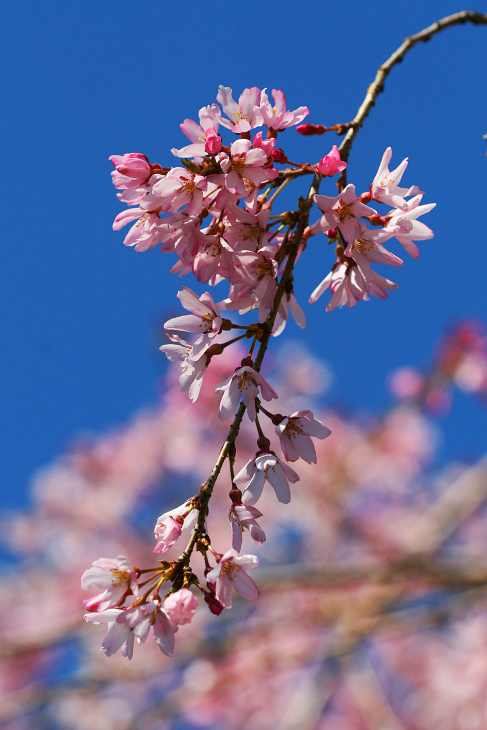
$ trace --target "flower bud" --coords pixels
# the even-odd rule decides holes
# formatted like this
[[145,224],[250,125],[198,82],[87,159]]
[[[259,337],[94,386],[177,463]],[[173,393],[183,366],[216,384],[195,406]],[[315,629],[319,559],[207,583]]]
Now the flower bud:
[[206,139],[205,144],[205,151],[211,155],[215,155],[219,153],[222,149],[222,139],[211,127],[206,130],[205,135]]
[[289,160],[288,159],[284,152],[281,148],[277,148],[272,151],[272,160],[277,163],[283,164],[287,162]]
[[305,136],[320,135],[325,132],[325,127],[322,125],[316,125],[308,123],[297,125],[296,129],[299,133]]

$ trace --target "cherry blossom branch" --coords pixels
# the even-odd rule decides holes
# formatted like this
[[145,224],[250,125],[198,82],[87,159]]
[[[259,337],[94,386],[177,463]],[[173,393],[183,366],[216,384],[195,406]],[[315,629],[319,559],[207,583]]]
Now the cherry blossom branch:
[[[290,280],[304,232],[308,224],[310,209],[312,205],[314,195],[318,193],[321,180],[321,176],[316,174],[311,185],[306,200],[301,201],[301,211],[297,227],[292,240],[292,248],[288,255],[287,261],[276,292],[272,308],[263,326],[264,331],[254,365],[255,372],[259,372],[268,346],[279,307],[287,285]],[[192,552],[199,539],[206,535],[205,523],[209,502],[217,479],[231,448],[237,437],[246,408],[245,404],[242,402],[239,407],[226,439],[221,449],[216,463],[208,479],[200,491],[198,498],[199,515],[186,549],[177,562],[180,567],[188,566]]]
[[[487,14],[464,10],[439,20],[415,35],[407,37],[398,49],[379,67],[374,80],[368,88],[367,93],[354,119],[348,124],[349,129],[339,148],[341,160],[347,161],[355,138],[374,105],[377,98],[384,90],[385,80],[394,66],[402,62],[407,52],[420,42],[427,42],[435,35],[449,27],[469,22],[475,25],[487,24]],[[347,185],[346,168],[341,174],[338,184],[342,190]]]

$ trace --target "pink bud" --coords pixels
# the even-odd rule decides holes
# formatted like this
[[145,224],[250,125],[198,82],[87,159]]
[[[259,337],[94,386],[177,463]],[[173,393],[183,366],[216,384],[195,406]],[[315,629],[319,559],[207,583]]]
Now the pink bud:
[[299,133],[305,136],[320,135],[325,132],[325,127],[322,125],[316,125],[308,123],[297,125],[296,129]]
[[272,158],[274,162],[283,164],[287,162],[289,160],[288,159],[284,152],[281,148],[277,148],[273,150],[272,154]]
[[113,155],[109,158],[112,162],[119,173],[133,179],[144,181],[148,179],[152,173],[150,163],[146,156],[140,153],[127,153],[122,156],[117,155]]
[[174,593],[170,593],[164,601],[164,609],[173,623],[177,625],[181,625],[190,623],[198,605],[197,600],[191,591],[185,588]]
[[317,171],[323,176],[332,176],[341,172],[347,167],[347,163],[341,160],[340,157],[339,151],[336,145],[333,145],[332,150],[323,158],[319,162],[317,166]]
[[217,155],[222,149],[222,140],[220,136],[211,127],[206,130],[205,135],[206,139],[205,144],[205,150],[208,154],[213,155]]

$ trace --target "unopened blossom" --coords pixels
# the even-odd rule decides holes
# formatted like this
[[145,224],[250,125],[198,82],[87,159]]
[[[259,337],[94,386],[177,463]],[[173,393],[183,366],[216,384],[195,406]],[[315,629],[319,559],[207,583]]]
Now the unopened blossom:
[[168,615],[174,626],[189,624],[193,617],[198,605],[197,599],[191,591],[185,588],[183,588],[178,591],[171,593],[165,598],[163,606],[166,613]]
[[137,581],[135,572],[125,556],[120,555],[113,559],[103,558],[94,561],[91,567],[84,572],[81,579],[81,586],[84,591],[94,587],[103,588],[104,592],[84,601],[85,607],[91,611],[103,611],[118,604],[130,593],[137,593]]
[[408,201],[407,210],[397,209],[388,214],[386,225],[384,230],[392,233],[411,256],[416,259],[419,257],[419,249],[413,242],[432,238],[434,234],[432,230],[422,222],[417,220],[417,218],[433,209],[436,205],[435,203],[420,205],[423,195],[418,195]]
[[133,630],[126,623],[116,621],[119,617],[124,615],[125,611],[121,609],[109,609],[101,612],[85,614],[84,619],[88,622],[96,624],[108,623],[108,630],[102,642],[101,648],[108,658],[115,654],[122,648],[122,654],[130,660],[133,656],[134,640],[135,636]]
[[408,163],[408,158],[405,158],[396,169],[390,172],[388,166],[392,156],[392,150],[389,146],[385,152],[382,159],[377,173],[374,179],[370,189],[372,199],[384,203],[388,204],[396,208],[407,209],[408,204],[404,197],[418,194],[423,192],[416,186],[408,188],[402,188],[398,185],[401,180]]
[[155,528],[155,538],[157,541],[155,548],[153,550],[154,553],[165,553],[168,549],[174,545],[181,535],[182,529],[182,524],[183,520],[179,521],[175,520],[172,516],[168,516],[164,521],[157,522]]
[[260,499],[266,480],[270,483],[276,494],[278,501],[285,504],[290,502],[291,496],[289,482],[294,483],[299,481],[299,475],[283,461],[272,452],[259,453],[244,466],[234,478],[236,484],[248,482],[242,497],[242,502],[246,505],[253,505]]
[[309,110],[306,106],[302,106],[292,111],[286,109],[287,103],[283,90],[272,89],[272,94],[275,104],[274,108],[270,103],[265,88],[260,95],[260,108],[264,124],[270,129],[276,131],[280,131],[299,123],[309,114]]
[[221,420],[225,420],[229,418],[234,414],[241,398],[246,407],[248,415],[251,421],[255,420],[256,414],[255,399],[259,394],[259,390],[262,398],[267,401],[278,398],[278,395],[261,375],[248,364],[239,368],[215,389],[215,393],[221,393],[219,416]]
[[231,130],[237,134],[248,132],[252,129],[263,124],[261,111],[259,106],[261,97],[261,91],[256,87],[248,88],[244,90],[239,99],[238,105],[233,99],[231,88],[220,85],[217,97],[217,99],[228,119],[222,118],[220,120],[221,125]]
[[360,202],[355,193],[355,185],[349,184],[338,196],[334,197],[316,194],[313,196],[313,200],[324,214],[318,222],[313,227],[313,232],[324,231],[328,229],[339,228],[343,236],[348,243],[354,242],[355,234],[355,230],[360,216],[369,216],[377,213],[374,209]]
[[[152,175],[152,168],[146,156],[140,153],[127,153],[123,155],[113,155],[108,158],[115,167],[117,173],[124,178],[123,185],[124,188],[131,188],[136,187],[142,183],[146,182]],[[114,173],[111,174],[116,188],[121,188],[121,178],[114,177]]]
[[244,599],[251,601],[257,600],[259,596],[259,589],[246,571],[258,566],[258,558],[253,555],[247,555],[239,556],[235,549],[231,549],[224,554],[216,566],[207,575],[207,579],[209,583],[215,584],[215,593],[218,600],[224,607],[228,609],[232,608],[232,592],[234,588]]
[[316,451],[313,443],[311,437],[322,439],[326,438],[331,434],[331,430],[319,420],[315,418],[310,410],[302,410],[294,413],[287,417],[284,417],[275,430],[280,440],[281,447],[285,457],[289,461],[295,461],[300,457],[309,464],[316,463]]
[[219,333],[222,323],[219,306],[214,301],[211,295],[205,291],[199,298],[190,288],[185,287],[176,295],[184,308],[193,313],[169,319],[164,325],[165,329],[170,330],[178,330],[203,335],[207,335],[210,339]]
[[173,656],[174,650],[174,636],[176,628],[166,612],[161,606],[160,602],[156,597],[139,606],[130,608],[124,611],[117,617],[116,621],[120,626],[132,629],[138,643],[145,643],[152,626],[154,637],[162,653],[168,656]]
[[263,516],[261,512],[256,508],[250,505],[238,504],[233,504],[229,514],[232,530],[232,548],[240,552],[242,544],[242,537],[244,529],[248,529],[253,540],[259,545],[263,544],[266,540],[266,536],[263,530],[257,523],[257,519]]
[[347,163],[341,160],[339,151],[336,145],[333,145],[332,149],[326,156],[321,159],[317,165],[317,170],[320,175],[325,176],[333,176],[343,171],[347,167]]
[[181,532],[180,537],[188,534],[194,527],[198,518],[199,510],[191,506],[191,500],[187,500],[186,502],[170,511],[164,513],[158,517],[155,532],[157,532],[157,524],[166,524],[170,517],[181,524],[182,519]]

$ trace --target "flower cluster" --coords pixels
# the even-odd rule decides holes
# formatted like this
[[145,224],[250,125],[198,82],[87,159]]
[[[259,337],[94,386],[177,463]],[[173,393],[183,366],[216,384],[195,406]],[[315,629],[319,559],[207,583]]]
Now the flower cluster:
[[[391,151],[388,147],[369,191],[357,197],[354,184],[344,185],[347,165],[336,145],[314,165],[290,163],[286,152],[275,144],[279,134],[308,116],[307,106],[289,111],[283,91],[273,90],[274,107],[264,89],[247,88],[235,102],[231,88],[220,86],[216,102],[199,110],[199,122],[187,118],[180,127],[191,143],[172,152],[180,165],[166,169],[139,153],[111,156],[113,181],[121,201],[129,206],[113,222],[116,230],[133,223],[124,243],[139,252],[160,245],[162,251],[177,255],[171,271],[183,276],[191,273],[200,284],[214,286],[227,281],[227,297],[217,300],[207,290],[199,295],[186,286],[177,295],[187,313],[170,319],[164,324],[169,341],[160,348],[170,360],[180,363],[179,387],[195,403],[211,362],[238,341],[248,340],[248,352],[217,386],[220,421],[233,420],[215,466],[199,492],[157,520],[154,553],[165,556],[154,569],[132,569],[125,558],[99,560],[83,577],[83,587],[99,586],[104,592],[86,601],[87,621],[110,624],[102,647],[109,656],[123,646],[124,655],[131,658],[135,639],[144,643],[151,627],[162,652],[172,655],[177,624],[189,622],[197,603],[189,589],[200,590],[213,614],[232,607],[232,589],[249,601],[257,600],[260,591],[247,572],[259,562],[255,555],[241,555],[243,533],[247,530],[257,546],[266,541],[261,511],[255,507],[268,482],[281,504],[291,501],[291,488],[301,477],[287,462],[317,463],[314,439],[326,439],[332,431],[307,409],[285,415],[268,410],[279,395],[259,371],[271,337],[282,333],[290,312],[300,327],[305,327],[305,317],[293,294],[294,265],[314,234],[323,232],[336,243],[337,259],[328,275],[310,296],[313,302],[329,287],[332,297],[327,310],[374,296],[383,297],[397,286],[371,268],[371,262],[399,266],[403,261],[381,245],[395,236],[412,256],[419,255],[414,242],[434,235],[418,218],[434,205],[420,205],[423,193],[416,187],[398,187],[408,160],[389,172]],[[213,490],[225,461],[229,464],[231,548],[218,553],[208,533],[206,519]],[[307,198],[300,198],[297,209],[273,213],[274,203],[285,186],[297,176],[312,174],[314,179]],[[256,449],[251,458],[236,470],[239,429],[245,416],[256,430]],[[321,179],[340,175],[336,198],[318,194]],[[384,217],[368,205],[372,200],[394,207]],[[311,226],[308,219],[314,202],[321,211],[321,218]],[[242,316],[255,311],[258,316],[251,324],[236,321],[237,314]],[[194,567],[193,551],[203,554],[204,567]],[[224,129],[235,135],[227,145],[221,135]],[[170,586],[163,601],[160,591]],[[276,454],[279,443],[283,458]]]

